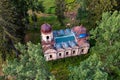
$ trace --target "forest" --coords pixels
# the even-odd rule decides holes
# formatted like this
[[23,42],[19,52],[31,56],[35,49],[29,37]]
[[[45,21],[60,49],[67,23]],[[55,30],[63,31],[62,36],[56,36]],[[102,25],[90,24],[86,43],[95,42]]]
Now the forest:
[[[0,80],[120,80],[120,0],[0,0]],[[48,24],[52,25],[53,30],[58,30],[62,29],[71,28],[75,26],[81,25],[85,26],[89,34],[89,38],[90,48],[88,53],[84,55],[80,55],[78,56],[65,58],[51,61],[46,61],[44,57],[41,45],[41,41],[40,26],[45,23],[49,23]]]

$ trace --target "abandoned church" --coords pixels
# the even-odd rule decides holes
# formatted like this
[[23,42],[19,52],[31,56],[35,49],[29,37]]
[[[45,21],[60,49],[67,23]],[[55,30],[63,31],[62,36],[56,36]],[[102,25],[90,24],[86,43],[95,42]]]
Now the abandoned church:
[[86,29],[86,28],[81,25],[82,26],[76,26],[70,29],[71,28],[68,28],[64,30],[52,30],[52,27],[48,24],[44,24],[42,25],[41,26],[41,31],[40,29],[41,35],[41,37],[42,49],[44,53],[44,58],[45,56],[46,61],[53,60],[54,60],[67,57],[80,55],[83,54],[87,54],[90,47],[90,45],[88,41],[88,35]]

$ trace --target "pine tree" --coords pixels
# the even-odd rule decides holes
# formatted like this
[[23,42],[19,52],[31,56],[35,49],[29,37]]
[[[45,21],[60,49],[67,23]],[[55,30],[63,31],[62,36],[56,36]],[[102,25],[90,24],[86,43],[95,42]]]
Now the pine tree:
[[88,3],[90,3],[88,6],[88,8],[92,13],[94,16],[94,20],[98,20],[99,21],[101,19],[102,15],[103,12],[112,11],[114,11],[114,6],[117,6],[117,4],[116,0],[92,0]]
[[15,18],[17,14],[14,10],[14,8],[15,8],[10,0],[0,0],[0,31],[1,29],[0,34],[0,51],[1,55],[4,60],[6,59],[6,55],[9,53],[10,55],[12,50],[16,51],[15,47],[14,46],[14,42],[15,44],[18,40],[19,42],[19,38],[15,36],[20,36],[16,34],[16,29],[20,28],[16,25],[15,24],[16,18]]
[[34,12],[35,11],[39,11],[44,12],[44,8],[41,1],[37,0],[16,0],[18,1],[14,0],[11,0],[12,3],[15,8],[16,9],[14,9],[16,13],[17,13],[16,18],[17,19],[15,23],[18,27],[19,26],[20,27],[16,30],[16,34],[21,35],[17,37],[20,37],[22,43],[23,41],[24,43],[24,39],[25,33],[27,29],[28,28],[24,25],[29,24],[29,19],[28,10],[32,10]]
[[92,55],[87,59],[85,61],[81,62],[79,66],[71,68],[70,71],[71,72],[70,75],[69,79],[72,80],[107,80],[107,78],[108,74],[102,70],[102,62],[100,61],[100,57],[95,54]]
[[119,38],[120,34],[120,12],[115,11],[114,13],[113,11],[113,15],[111,12],[107,12],[102,15],[102,19],[99,23],[97,28],[96,29],[91,31],[91,33],[93,36],[92,35],[93,39],[97,40],[96,41],[96,44],[94,48],[93,47],[93,52],[98,53],[96,54],[100,55],[102,63],[105,65],[103,65],[105,69],[105,70],[109,75],[109,77],[113,79],[117,79],[120,78],[120,64],[119,66],[120,58],[120,36]]
[[116,0],[78,0],[80,3],[80,9],[79,7],[78,12],[77,19],[80,20],[80,23],[86,26],[87,26],[88,29],[91,29],[96,27],[97,21],[101,20],[102,16],[102,13],[109,11],[113,11],[116,9],[113,7],[117,6],[117,4]]
[[66,5],[65,0],[55,0],[55,6],[56,4],[55,8],[55,12],[59,21],[62,27],[63,25],[64,27],[64,21],[63,21],[65,18],[64,14],[66,7]]
[[42,5],[42,2],[41,2],[37,0],[16,0],[18,1],[14,0],[0,0],[0,30],[1,28],[0,37],[1,40],[0,45],[0,53],[2,53],[2,57],[4,57],[4,61],[6,57],[5,57],[9,52],[9,54],[13,53],[10,51],[14,51],[16,54],[17,57],[18,55],[18,50],[16,50],[16,48],[14,46],[15,43],[20,42],[24,43],[24,39],[25,33],[27,29],[26,29],[25,25],[29,23],[26,22],[29,22],[28,17],[29,19],[28,13],[27,13],[29,9],[32,9],[34,11],[39,11],[37,10],[44,11],[44,9]]
[[98,25],[95,30],[91,30],[91,38],[96,40],[96,44],[95,45],[90,51],[90,53],[92,53],[89,58],[80,63],[80,65],[76,67],[74,67],[70,69],[71,71],[70,76],[70,80],[89,80],[87,79],[96,80],[119,80],[120,78],[120,53],[120,35],[120,12],[116,11],[112,13],[110,12],[103,13],[102,18],[102,19],[98,24]]
[[14,61],[8,61],[6,66],[5,64],[3,67],[3,71],[6,77],[10,76],[16,79],[17,80],[48,80],[52,79],[50,80],[55,80],[53,76],[51,75],[49,71],[46,63],[42,53],[42,50],[40,49],[41,47],[39,43],[36,45],[31,43],[27,43],[27,46],[23,45],[19,43],[20,44],[16,45],[17,49],[19,49],[22,54],[20,57],[20,59],[14,59]]

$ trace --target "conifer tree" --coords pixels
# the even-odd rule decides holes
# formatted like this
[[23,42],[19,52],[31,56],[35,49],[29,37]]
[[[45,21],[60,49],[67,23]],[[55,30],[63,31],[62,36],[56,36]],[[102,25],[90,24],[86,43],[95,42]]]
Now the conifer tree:
[[[97,40],[96,41],[96,44],[94,48],[93,47],[93,52],[98,53],[96,54],[100,55],[101,59],[104,64],[105,65],[103,65],[106,71],[106,72],[110,74],[109,77],[112,78],[116,78],[114,79],[120,78],[120,68],[119,64],[120,60],[120,48],[119,50],[120,46],[120,36],[119,38],[120,34],[120,12],[116,11],[112,13],[111,12],[107,12],[102,15],[102,20],[98,23],[98,27],[94,30],[91,31],[91,33],[93,36],[92,35],[93,39]],[[112,74],[116,75],[117,76],[112,76]]]
[[107,80],[107,78],[108,74],[102,70],[102,62],[100,60],[99,56],[96,55],[98,54],[94,54],[92,55],[87,59],[84,61],[79,64],[81,65],[71,68],[70,69],[70,75],[69,80],[90,80],[88,79],[93,80]]
[[66,7],[66,5],[65,0],[55,0],[55,12],[59,21],[62,27],[64,25],[64,21],[63,21],[65,18],[64,14]]
[[87,29],[91,29],[96,27],[97,21],[101,20],[102,16],[102,13],[109,11],[115,11],[115,8],[113,7],[117,6],[117,4],[116,0],[78,0],[80,3],[80,9],[79,7],[78,12],[77,19],[80,20],[80,23],[83,24],[89,28]]
[[20,59],[14,59],[14,61],[8,61],[6,66],[5,64],[3,67],[3,71],[5,75],[6,79],[9,75],[10,76],[14,78],[13,80],[55,80],[53,76],[51,75],[49,71],[45,60],[42,53],[42,50],[40,49],[41,47],[39,43],[36,45],[31,43],[27,43],[27,46],[23,45],[19,43],[20,44],[16,45],[17,49],[19,49],[22,54],[20,57]]
[[14,0],[0,0],[0,30],[1,28],[0,37],[1,40],[0,45],[0,50],[1,48],[0,52],[2,53],[2,57],[4,57],[4,60],[7,53],[9,53],[11,54],[11,51],[14,51],[18,57],[18,51],[15,49],[14,44],[18,42],[20,42],[24,43],[24,38],[26,30],[26,29],[25,25],[29,23],[26,22],[29,22],[28,18],[29,18],[28,14],[28,10],[31,9],[34,11],[39,11],[37,10],[44,11],[44,9],[42,5],[42,2],[41,2],[37,0],[16,0],[18,1]]
[[102,15],[103,12],[112,11],[114,11],[114,6],[117,6],[117,4],[116,0],[90,0],[89,4],[90,3],[88,6],[88,9],[91,11],[94,16],[94,20],[98,20],[99,21],[101,19]]
[[96,42],[95,46],[91,49],[90,53],[92,53],[89,58],[80,63],[80,65],[76,67],[74,67],[70,69],[71,71],[70,76],[70,80],[85,80],[89,79],[94,80],[119,80],[120,78],[120,53],[120,35],[120,12],[116,11],[112,13],[110,12],[103,13],[102,18],[102,19],[98,24],[98,25],[95,30],[91,30],[91,38],[96,40]]
[[0,34],[0,52],[3,59],[5,60],[7,54],[10,53],[11,55],[11,52],[12,48],[15,52],[16,51],[14,45],[15,42],[19,41],[20,38],[16,37],[20,35],[16,34],[16,30],[20,27],[16,25],[15,24],[16,18],[15,18],[17,14],[14,10],[14,8],[15,8],[10,0],[0,0],[0,31],[1,29]]

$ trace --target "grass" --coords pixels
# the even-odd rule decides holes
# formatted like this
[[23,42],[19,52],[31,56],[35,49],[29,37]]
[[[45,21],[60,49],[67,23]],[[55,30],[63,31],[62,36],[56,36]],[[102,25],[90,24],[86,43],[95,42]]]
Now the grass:
[[[43,5],[45,9],[45,13],[54,14],[55,12],[55,0],[40,0],[38,1],[43,1]],[[65,0],[66,3],[69,4],[73,3],[75,0]],[[73,4],[68,6],[71,6],[69,7],[73,6]]]
[[45,8],[45,13],[54,13],[55,11],[55,7],[54,9],[55,3],[54,5],[55,1],[56,0],[41,0],[39,1],[43,1],[43,5]]
[[58,80],[68,80],[69,72],[70,74],[69,69],[71,67],[78,66],[80,63],[82,61],[89,57],[90,53],[89,54],[83,55],[73,57],[63,58],[65,59],[60,59],[53,61],[49,61],[48,64],[49,68],[50,66],[50,70],[53,75],[55,75],[55,78]]

